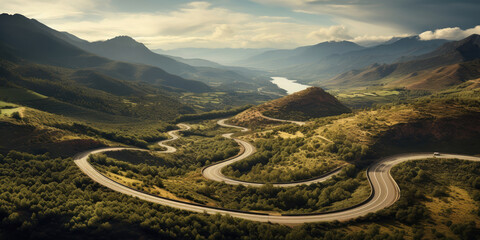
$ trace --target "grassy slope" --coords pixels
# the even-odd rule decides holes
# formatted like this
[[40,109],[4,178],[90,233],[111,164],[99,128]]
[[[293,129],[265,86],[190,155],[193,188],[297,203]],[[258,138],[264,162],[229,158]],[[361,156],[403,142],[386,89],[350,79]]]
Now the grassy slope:
[[[408,103],[386,105],[349,114],[332,117],[321,118],[308,122],[305,126],[285,125],[281,126],[260,124],[256,127],[254,132],[244,134],[241,138],[253,142],[260,151],[244,161],[236,163],[229,168],[225,169],[224,173],[232,177],[250,181],[271,182],[278,182],[305,179],[317,176],[341,164],[345,161],[359,165],[366,166],[371,159],[396,153],[419,151],[445,151],[463,153],[476,153],[480,146],[477,140],[480,136],[479,120],[480,114],[480,106],[478,102],[478,89],[468,90],[472,85],[467,84],[461,88],[453,89],[430,96],[412,100]],[[326,141],[325,137],[333,142]]]
[[[107,145],[132,145],[142,147],[147,147],[149,143],[168,138],[165,132],[174,127],[164,122],[148,120],[131,119],[114,116],[109,116],[112,122],[97,117],[99,115],[90,115],[90,118],[58,115],[19,105],[6,102],[0,102],[0,131],[3,137],[0,141],[0,152],[5,153],[13,149],[26,152],[42,154],[48,152],[55,156],[71,156],[82,151]],[[20,112],[19,118],[15,118],[13,113]]]
[[[73,70],[57,67],[25,63],[21,64],[2,60],[0,67],[4,79],[1,91],[9,94],[1,95],[1,99],[19,103],[43,110],[65,115],[71,114],[75,117],[93,118],[115,119],[114,115],[129,117],[141,117],[147,119],[171,120],[181,113],[193,113],[193,109],[177,101],[172,94],[148,85],[128,82],[111,78],[91,71]],[[32,91],[36,92],[46,97],[36,97]]]
[[393,82],[388,83],[386,87],[405,87],[406,89],[419,90],[440,90],[448,88],[452,86],[458,85],[466,81],[480,77],[480,73],[479,69],[480,63],[479,59],[474,61],[444,66],[433,69],[410,73],[411,74],[400,76],[396,76]]

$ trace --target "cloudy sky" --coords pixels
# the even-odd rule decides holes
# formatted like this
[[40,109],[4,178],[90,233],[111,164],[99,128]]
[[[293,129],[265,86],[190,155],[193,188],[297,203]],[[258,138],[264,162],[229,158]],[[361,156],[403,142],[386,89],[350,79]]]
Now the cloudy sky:
[[0,9],[8,14],[19,13],[30,18],[34,18],[55,29],[69,32],[89,41],[104,40],[120,35],[128,35],[145,44],[152,49],[158,48],[167,49],[189,47],[221,48],[225,47],[238,48],[290,48],[334,40],[347,40],[359,43],[387,40],[394,36],[404,36],[419,34],[424,39],[442,38],[447,39],[459,39],[474,33],[480,33],[480,1],[476,0],[224,0],[202,1],[171,0],[10,0],[1,0]]

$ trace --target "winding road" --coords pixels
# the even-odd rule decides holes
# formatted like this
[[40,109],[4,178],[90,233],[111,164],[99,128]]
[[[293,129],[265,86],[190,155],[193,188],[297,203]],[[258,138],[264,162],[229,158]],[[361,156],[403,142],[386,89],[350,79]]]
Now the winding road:
[[[234,210],[218,208],[198,204],[183,202],[156,196],[133,189],[112,180],[101,174],[89,164],[87,160],[89,155],[108,151],[131,150],[149,151],[144,149],[116,147],[118,148],[106,148],[87,151],[74,156],[74,161],[81,170],[93,180],[106,187],[118,192],[132,196],[147,201],[184,210],[202,213],[217,214],[227,214],[234,217],[255,221],[293,225],[311,222],[328,221],[343,221],[352,219],[372,213],[390,206],[400,198],[400,189],[390,174],[391,167],[406,161],[432,158],[432,153],[416,153],[396,155],[381,159],[367,169],[367,175],[372,188],[371,196],[363,203],[347,209],[334,212],[305,214],[303,215],[270,215],[252,212],[245,212]],[[243,182],[238,183],[231,179],[224,180],[223,175],[217,175],[222,167],[245,158],[256,150],[247,142],[237,139],[233,139],[245,148],[244,153],[230,160],[205,168],[202,172],[208,172],[207,176],[211,177],[218,181],[218,177],[227,183],[234,184],[246,184]],[[189,129],[188,125],[179,125],[182,129],[168,132],[172,139],[164,140],[158,144],[167,148],[167,150],[162,152],[167,153],[177,151],[173,148],[163,144],[178,138],[177,131]],[[479,157],[451,154],[443,154],[435,158],[458,159],[473,161],[480,161]],[[218,124],[225,127],[232,127],[242,129],[242,131],[248,131],[248,129],[232,125],[226,124],[224,120],[220,120]],[[232,134],[224,134],[225,137],[231,137]],[[308,182],[294,184],[308,184]]]
[[[229,165],[242,160],[252,155],[256,151],[254,146],[250,143],[246,141],[234,138],[233,139],[244,149],[243,153],[229,160],[221,162],[211,165],[207,167],[202,170],[202,175],[207,179],[233,185],[241,185],[255,187],[260,187],[264,185],[264,183],[247,182],[245,181],[237,180],[226,177],[221,171],[224,167]],[[305,181],[301,181],[290,183],[277,183],[271,184],[275,187],[292,187],[302,185],[309,185],[315,183],[322,182],[328,180],[341,171],[341,168],[336,168],[336,169],[322,176],[312,179]],[[250,130],[246,128],[228,124],[224,122],[228,119],[222,119],[217,122],[217,124],[224,127],[228,127],[239,128],[243,132]],[[232,138],[232,132],[227,134],[221,135],[226,138]]]
[[260,112],[260,116],[263,118],[267,119],[268,120],[282,122],[293,123],[298,125],[301,126],[305,125],[306,123],[302,121],[287,120],[274,118],[265,116],[266,115],[262,115],[264,114]]
[[165,144],[165,143],[176,140],[180,137],[176,134],[180,131],[188,130],[192,128],[189,125],[185,124],[179,124],[176,126],[178,126],[182,129],[173,130],[168,132],[168,136],[169,134],[172,138],[158,142],[157,144],[162,147],[166,148],[166,150],[162,151],[158,151],[161,153],[173,153],[177,151],[177,149],[171,146]]

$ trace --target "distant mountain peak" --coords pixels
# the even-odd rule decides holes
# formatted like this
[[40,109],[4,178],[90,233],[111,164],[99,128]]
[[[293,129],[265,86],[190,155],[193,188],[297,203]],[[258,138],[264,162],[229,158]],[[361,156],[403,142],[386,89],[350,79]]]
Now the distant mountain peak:
[[13,14],[3,13],[1,15],[0,13],[0,17],[8,17],[13,18],[11,17],[15,18],[28,19],[28,18],[23,15],[17,13]]
[[464,39],[459,42],[461,42],[468,43],[466,42],[471,42],[477,44],[479,44],[480,42],[480,35],[478,34],[473,34]]
[[335,40],[331,40],[333,41],[327,41],[318,43],[314,45],[313,46],[313,47],[320,46],[331,46],[333,45],[342,46],[346,45],[351,46],[359,46],[359,45],[353,42],[344,40],[339,40],[341,41]]
[[426,58],[442,56],[449,56],[453,59],[451,63],[459,62],[464,61],[468,61],[480,58],[480,35],[476,34],[473,34],[463,39],[458,41],[449,42],[443,45],[435,51],[420,57],[426,59]]
[[120,35],[106,41],[117,41],[132,42],[139,43],[131,37],[126,35]]
[[5,22],[13,23],[18,24],[31,24],[31,20],[35,21],[37,20],[27,18],[23,15],[19,14],[13,14],[4,13],[0,14],[0,21]]
[[95,43],[112,44],[113,44],[121,46],[130,47],[144,47],[146,48],[144,44],[141,43],[136,41],[136,40],[129,36],[124,35],[118,36],[112,38],[105,41],[99,41]]

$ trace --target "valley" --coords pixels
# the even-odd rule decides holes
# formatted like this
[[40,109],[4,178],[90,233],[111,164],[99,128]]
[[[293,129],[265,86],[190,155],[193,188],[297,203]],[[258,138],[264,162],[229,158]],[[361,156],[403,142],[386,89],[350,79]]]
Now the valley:
[[[146,26],[153,18],[137,18],[124,15],[132,23],[149,19],[124,34],[112,34],[130,25],[111,27],[100,39],[88,36],[97,30],[65,32],[89,21],[65,26],[19,14],[0,14],[0,239],[477,239],[480,236],[480,33],[477,28],[457,31],[455,37],[443,37],[446,30],[387,37],[360,35],[333,26],[328,30],[314,30],[294,38],[295,33],[310,27],[291,27],[312,20],[314,15],[293,21],[277,16],[256,16],[278,30],[285,28],[293,33],[269,36],[265,26],[253,24],[214,25],[205,22],[192,25],[208,16],[229,16],[228,21],[247,21],[248,15],[230,14],[219,6],[226,3],[191,2],[179,8],[149,34],[138,34],[151,28]],[[182,15],[200,9],[216,13],[199,14],[190,19]],[[319,35],[341,35],[340,38],[316,40]],[[201,37],[202,23],[212,27]],[[295,11],[295,15],[304,15],[304,10]],[[155,12],[156,19],[163,17],[161,12]],[[256,1],[248,3],[262,9]],[[246,36],[243,28],[252,28]]]

